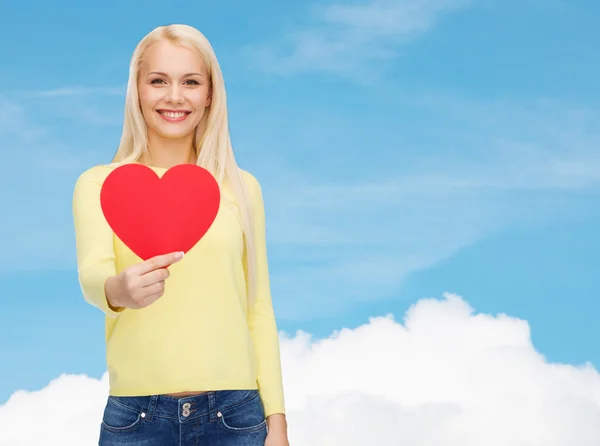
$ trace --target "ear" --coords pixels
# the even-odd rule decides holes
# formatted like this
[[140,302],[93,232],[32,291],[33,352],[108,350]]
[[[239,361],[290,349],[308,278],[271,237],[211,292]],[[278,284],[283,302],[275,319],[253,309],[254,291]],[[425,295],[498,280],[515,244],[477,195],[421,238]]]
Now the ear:
[[205,105],[205,107],[209,107],[212,103],[212,86],[209,90]]

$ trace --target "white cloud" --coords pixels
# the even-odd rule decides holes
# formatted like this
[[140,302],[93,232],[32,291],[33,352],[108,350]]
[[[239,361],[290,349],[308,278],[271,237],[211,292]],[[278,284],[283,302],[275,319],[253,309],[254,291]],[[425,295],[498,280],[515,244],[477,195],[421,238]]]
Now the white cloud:
[[322,6],[318,4],[313,5],[312,10],[315,23],[297,31],[285,35],[280,43],[267,43],[247,46],[243,53],[254,63],[267,70],[282,73],[305,71],[324,71],[352,77],[361,82],[365,82],[367,77],[376,75],[376,70],[372,70],[366,63],[394,58],[399,54],[399,47],[429,31],[445,14],[468,6],[472,0],[367,0],[357,4],[337,3]]
[[[326,339],[314,341],[308,333],[298,332],[295,337],[282,336],[282,358],[291,445],[300,446],[348,446],[369,444],[427,446],[595,446],[600,442],[600,374],[590,365],[577,366],[547,362],[532,344],[529,327],[525,321],[502,315],[477,314],[460,297],[448,294],[443,300],[423,299],[407,312],[403,324],[390,317],[372,318],[369,323],[354,329],[343,329]],[[0,446],[26,446],[40,444],[63,446],[92,446],[96,440],[107,389],[106,374],[101,381],[83,376],[63,375],[38,392],[17,392],[0,409]],[[35,429],[31,429],[31,410],[45,415],[36,418]]]

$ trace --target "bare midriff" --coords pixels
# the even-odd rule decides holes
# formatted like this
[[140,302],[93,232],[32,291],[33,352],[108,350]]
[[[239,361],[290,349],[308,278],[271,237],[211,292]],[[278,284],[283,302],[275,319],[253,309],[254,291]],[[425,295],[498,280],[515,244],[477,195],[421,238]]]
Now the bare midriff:
[[206,393],[206,391],[186,391],[188,392],[170,393],[169,393],[165,395],[176,397],[184,397],[202,394]]

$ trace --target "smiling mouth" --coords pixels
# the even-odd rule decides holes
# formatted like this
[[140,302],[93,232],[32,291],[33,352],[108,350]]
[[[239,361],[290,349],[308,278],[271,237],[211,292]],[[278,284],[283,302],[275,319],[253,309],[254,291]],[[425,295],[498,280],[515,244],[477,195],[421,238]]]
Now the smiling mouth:
[[159,115],[164,119],[170,122],[177,122],[182,121],[187,118],[187,116],[192,112],[188,111],[176,111],[160,110],[156,110]]

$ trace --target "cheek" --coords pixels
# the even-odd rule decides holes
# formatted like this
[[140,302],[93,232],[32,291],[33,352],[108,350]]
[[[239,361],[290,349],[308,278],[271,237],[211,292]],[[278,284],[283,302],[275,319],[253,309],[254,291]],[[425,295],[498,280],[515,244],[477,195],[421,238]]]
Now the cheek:
[[208,91],[205,89],[199,89],[192,92],[188,98],[188,99],[193,105],[196,110],[200,112],[205,108],[208,95]]
[[139,91],[139,97],[140,103],[142,110],[148,112],[152,111],[157,99],[156,96],[156,92],[151,89],[141,87],[138,91]]

